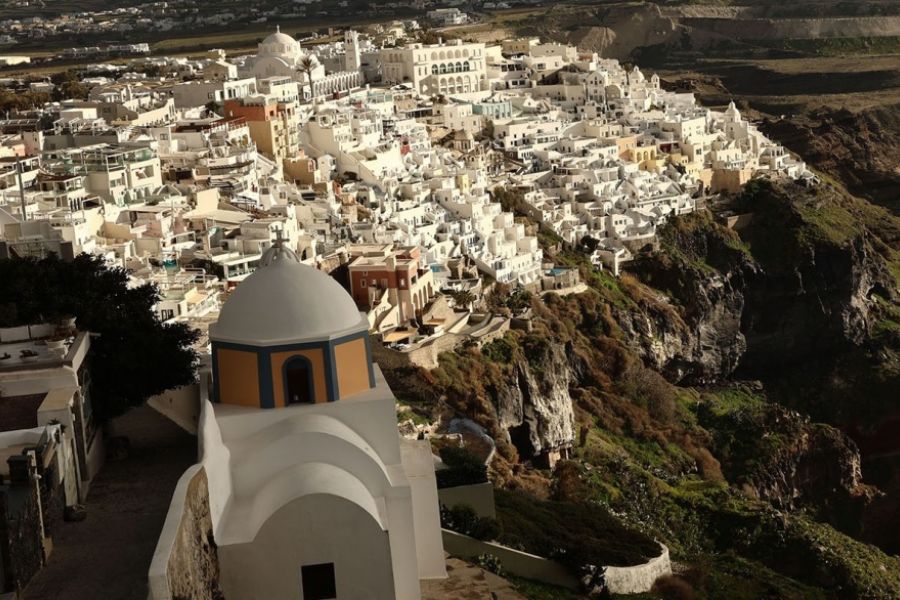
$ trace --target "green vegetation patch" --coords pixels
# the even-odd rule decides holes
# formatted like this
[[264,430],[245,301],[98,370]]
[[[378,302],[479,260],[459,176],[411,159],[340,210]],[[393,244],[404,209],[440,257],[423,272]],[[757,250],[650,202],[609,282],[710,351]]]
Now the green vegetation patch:
[[500,540],[505,545],[559,561],[577,574],[584,565],[630,566],[643,563],[661,553],[658,543],[648,536],[627,527],[601,506],[584,503],[543,501],[523,493],[497,490],[495,494],[497,517],[502,529]]

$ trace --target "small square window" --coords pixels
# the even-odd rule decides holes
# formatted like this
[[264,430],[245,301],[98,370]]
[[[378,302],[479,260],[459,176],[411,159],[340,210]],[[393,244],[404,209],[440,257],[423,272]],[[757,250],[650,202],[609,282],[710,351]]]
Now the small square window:
[[320,564],[301,566],[302,589],[304,600],[332,600],[336,598],[336,587],[334,565],[333,563],[324,563]]

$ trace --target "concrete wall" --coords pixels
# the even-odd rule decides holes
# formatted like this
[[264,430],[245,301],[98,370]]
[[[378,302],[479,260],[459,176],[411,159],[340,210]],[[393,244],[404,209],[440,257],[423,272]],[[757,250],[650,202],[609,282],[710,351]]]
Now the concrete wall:
[[472,507],[478,516],[496,518],[493,483],[489,482],[438,489],[439,503],[449,508],[464,504]]
[[432,579],[445,578],[447,574],[443,548],[440,535],[440,516],[433,457],[430,442],[426,440],[412,440],[401,438],[401,455],[404,472],[409,482],[411,491],[418,573],[418,579]]
[[175,547],[182,535],[182,525],[188,502],[187,496],[188,490],[203,469],[202,465],[197,464],[188,468],[178,481],[173,496],[151,563],[148,574],[149,600],[172,600],[168,574],[170,557],[174,555]]
[[478,337],[474,337],[464,334],[448,333],[439,337],[428,343],[407,352],[400,352],[384,348],[381,343],[373,340],[373,356],[376,362],[392,367],[413,365],[428,369],[438,368],[438,357],[443,352],[451,351],[458,345],[468,339],[474,339],[479,346],[501,337],[509,330],[510,325],[508,320],[503,324],[491,330],[486,328],[485,332],[477,331]]
[[561,587],[572,589],[578,589],[579,581],[563,566],[551,560],[493,543],[481,541],[446,529],[442,529],[442,534],[445,551],[455,556],[470,559],[482,554],[491,554],[499,559],[505,571],[511,574]]
[[147,400],[148,405],[168,418],[191,434],[196,435],[200,412],[200,386],[198,382],[189,385],[171,389]]
[[[499,559],[505,571],[515,575],[557,586],[572,589],[579,589],[580,583],[577,578],[571,574],[567,568],[551,560],[509,548],[495,543],[484,542],[443,528],[442,533],[445,550],[453,555],[470,559],[482,554],[491,554]],[[658,577],[672,573],[668,548],[661,544],[662,551],[661,555],[643,564],[630,567],[608,567],[606,573],[606,583],[613,594],[629,594],[649,592]]]
[[[208,400],[205,376],[201,376],[201,406],[200,419],[203,435],[199,440],[200,450],[200,462],[188,468],[178,481],[153,557],[148,574],[149,600],[172,600],[173,593],[170,587],[170,558],[177,554],[184,554],[183,544],[180,540],[183,534],[183,522],[190,523],[191,518],[184,516],[203,512],[195,508],[197,495],[201,493],[202,487],[206,488],[206,501],[208,508],[210,529],[214,529],[224,510],[230,490],[229,452],[223,445],[211,404]],[[172,581],[182,581],[177,585],[186,585],[182,578],[189,572],[182,571],[173,573]],[[195,566],[193,573],[203,575],[203,569]],[[199,488],[197,477],[201,477],[204,485]],[[196,564],[201,565],[201,561],[197,559]]]
[[250,543],[226,545],[219,548],[222,571],[222,586],[226,597],[244,600],[266,600],[282,598],[303,598],[301,587],[301,566],[325,563],[334,563],[338,597],[344,600],[364,600],[395,597],[388,535],[367,512],[351,502],[335,496],[322,494],[299,498],[290,502],[273,514]]

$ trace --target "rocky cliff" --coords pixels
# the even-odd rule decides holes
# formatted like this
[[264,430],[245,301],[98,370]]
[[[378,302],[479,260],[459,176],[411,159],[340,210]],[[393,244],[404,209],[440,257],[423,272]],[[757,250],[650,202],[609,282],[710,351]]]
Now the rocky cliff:
[[817,168],[840,178],[851,192],[882,204],[896,214],[900,214],[900,197],[897,193],[900,181],[900,107],[895,105],[855,112],[824,108],[817,109],[806,115],[798,115],[790,119],[767,118],[762,125],[762,131],[783,143]]
[[[848,367],[868,373],[866,410],[890,415],[896,407],[891,397],[898,347],[895,323],[900,310],[897,275],[900,271],[900,224],[884,211],[847,195],[827,184],[811,190],[795,184],[774,184],[758,179],[725,209],[749,216],[739,234],[717,223],[710,212],[702,211],[675,220],[661,232],[661,250],[636,262],[629,270],[648,288],[638,301],[640,311],[629,305],[613,308],[627,344],[649,365],[675,383],[712,383],[732,376],[766,382],[784,403],[809,411],[815,417],[843,425],[841,415],[859,412],[860,398],[844,402],[826,387],[844,390],[850,381],[827,380],[836,373],[849,376]],[[809,381],[789,391],[800,373]]]
[[712,449],[722,462],[723,472],[729,481],[751,497],[765,501],[776,509],[791,512],[804,508],[841,530],[856,536],[860,536],[863,513],[879,492],[863,482],[860,453],[856,445],[846,434],[831,426],[813,422],[802,414],[768,402],[745,387],[730,390],[727,402],[713,394],[706,395],[698,413],[699,423],[712,433]]
[[512,368],[512,374],[492,390],[492,399],[496,407],[500,427],[507,432],[507,440],[514,444],[522,457],[527,458],[572,445],[574,438],[574,418],[573,403],[569,393],[572,377],[564,347],[557,342],[541,348],[532,361],[517,361]]
[[750,280],[759,274],[759,267],[735,233],[717,224],[709,212],[701,212],[687,219],[678,220],[661,233],[661,250],[651,257],[637,262],[632,271],[646,284],[661,293],[656,302],[645,303],[645,312],[616,309],[615,317],[640,356],[654,368],[675,383],[703,384],[715,382],[732,374],[748,347],[741,326],[745,303],[744,291]]
[[[900,318],[898,287],[900,224],[885,211],[853,198],[828,184],[813,188],[757,181],[731,203],[730,210],[753,215],[739,236],[701,213],[678,219],[664,232],[661,252],[638,263],[633,270],[644,283],[660,291],[665,310],[625,311],[618,317],[630,344],[647,363],[676,383],[726,381],[730,376],[763,381],[769,399],[795,409],[789,412],[776,406],[754,407],[711,422],[715,456],[721,460],[726,478],[776,506],[791,510],[803,505],[842,530],[877,542],[884,548],[898,547],[898,537],[882,535],[885,528],[897,532],[900,501],[895,484],[899,465],[885,466],[885,445],[869,443],[883,423],[891,423],[900,408]],[[878,493],[862,484],[863,465],[878,459],[879,483],[888,494],[874,501]],[[868,453],[861,456],[856,444],[842,430],[858,438]],[[815,424],[803,414],[835,426]]]
[[[552,260],[578,267],[591,289],[580,295],[531,297],[532,325],[479,347],[461,346],[440,356],[437,370],[385,369],[394,391],[422,397],[436,417],[467,416],[493,436],[498,452],[491,466],[493,483],[544,498],[597,503],[666,543],[687,564],[707,565],[710,581],[693,583],[706,597],[717,598],[731,576],[749,591],[743,597],[892,599],[900,596],[900,563],[859,539],[890,548],[899,530],[896,490],[875,480],[882,490],[871,487],[869,464],[847,433],[870,432],[896,410],[900,355],[900,307],[896,306],[900,227],[885,213],[827,186],[816,189],[762,181],[721,209],[749,215],[739,233],[720,224],[710,211],[674,218],[661,233],[660,251],[635,263],[618,279],[592,269],[579,252],[558,250]],[[548,472],[535,458],[571,443],[573,459]],[[489,298],[493,310],[521,306],[522,296],[504,297],[501,289]],[[857,430],[847,427],[850,418],[860,421]],[[882,481],[891,482],[890,465]],[[783,559],[772,560],[774,547]]]

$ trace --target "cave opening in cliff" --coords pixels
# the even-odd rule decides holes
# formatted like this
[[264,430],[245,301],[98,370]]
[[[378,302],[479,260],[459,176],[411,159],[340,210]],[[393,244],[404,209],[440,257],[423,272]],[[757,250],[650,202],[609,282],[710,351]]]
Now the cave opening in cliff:
[[521,460],[531,460],[535,454],[535,448],[531,441],[531,432],[529,424],[526,422],[508,429],[511,443],[515,446],[519,455]]

